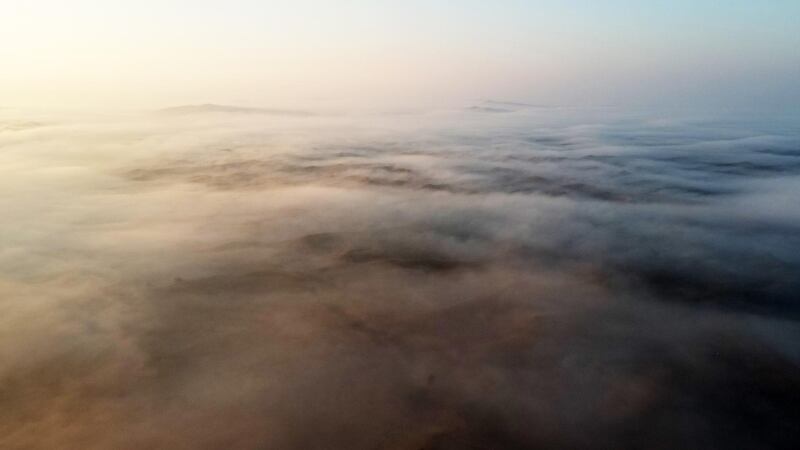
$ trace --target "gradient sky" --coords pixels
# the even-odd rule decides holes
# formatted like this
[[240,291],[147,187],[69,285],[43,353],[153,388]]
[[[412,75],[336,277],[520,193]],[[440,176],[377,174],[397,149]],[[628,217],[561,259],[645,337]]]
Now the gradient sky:
[[381,0],[208,1],[168,0],[111,1],[107,0],[0,0],[0,106],[148,107],[207,102],[271,106],[348,105],[376,107],[450,105],[490,98],[549,104],[590,105],[605,104],[791,105],[800,103],[800,0],[608,0],[385,1]]

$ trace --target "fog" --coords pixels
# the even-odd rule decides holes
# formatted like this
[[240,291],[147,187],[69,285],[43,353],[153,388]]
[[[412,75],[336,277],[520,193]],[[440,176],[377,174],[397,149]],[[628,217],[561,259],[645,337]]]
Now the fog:
[[605,108],[546,108],[514,103],[484,102],[460,109],[402,113],[341,114],[199,106],[135,114],[82,114],[0,109],[0,419],[0,446],[4,449],[609,449],[797,448],[800,438],[800,330],[797,300],[800,289],[800,132],[795,115],[715,114]]

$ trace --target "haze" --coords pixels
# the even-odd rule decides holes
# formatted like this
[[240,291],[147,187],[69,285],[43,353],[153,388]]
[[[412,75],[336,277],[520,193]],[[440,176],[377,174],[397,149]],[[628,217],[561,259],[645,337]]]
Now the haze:
[[800,34],[796,30],[800,15],[800,3],[792,0],[750,1],[580,1],[370,1],[363,0],[229,1],[144,0],[135,2],[30,0],[23,2],[4,1],[0,6],[0,106],[52,106],[72,108],[148,108],[190,103],[213,103],[281,107],[360,107],[375,108],[451,106],[482,99],[501,99],[553,105],[659,105],[787,107],[800,101]]

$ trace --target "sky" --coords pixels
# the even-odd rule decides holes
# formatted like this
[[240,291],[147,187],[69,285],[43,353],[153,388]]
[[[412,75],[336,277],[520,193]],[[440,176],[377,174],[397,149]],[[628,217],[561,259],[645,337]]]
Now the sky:
[[290,107],[339,106],[389,107],[456,105],[490,98],[553,105],[629,105],[790,106],[800,101],[800,2],[793,0],[745,1],[740,0],[606,1],[567,0],[429,1],[340,0],[254,1],[159,0],[121,1],[0,0],[0,106],[149,108],[191,103],[210,103]]

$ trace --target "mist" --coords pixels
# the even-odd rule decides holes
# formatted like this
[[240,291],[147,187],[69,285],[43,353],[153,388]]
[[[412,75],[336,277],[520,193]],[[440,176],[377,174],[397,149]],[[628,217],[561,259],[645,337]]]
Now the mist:
[[649,109],[553,108],[489,100],[463,108],[407,113],[351,113],[199,106],[141,113],[70,114],[0,109],[0,236],[0,447],[10,449],[350,449],[795,448],[800,440],[800,331],[797,298],[800,287],[800,135],[794,115],[676,113]]

